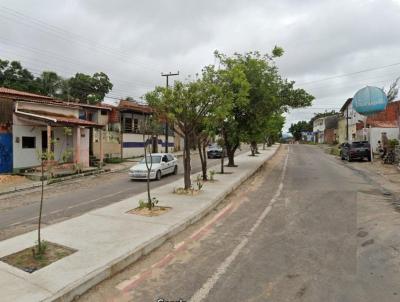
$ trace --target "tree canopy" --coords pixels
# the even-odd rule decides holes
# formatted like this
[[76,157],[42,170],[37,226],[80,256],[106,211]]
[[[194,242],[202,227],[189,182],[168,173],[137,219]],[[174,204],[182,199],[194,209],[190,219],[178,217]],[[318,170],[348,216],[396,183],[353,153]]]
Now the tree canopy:
[[[206,140],[198,141],[203,137],[208,138],[218,133],[222,145],[226,150],[229,160],[228,165],[234,166],[234,155],[241,142],[247,142],[253,146],[252,150],[254,155],[258,143],[272,143],[278,139],[285,121],[283,114],[291,108],[298,108],[311,105],[314,97],[302,89],[294,87],[295,83],[281,77],[274,60],[285,52],[279,47],[275,47],[270,54],[263,55],[258,52],[250,52],[228,56],[218,52],[214,53],[218,63],[218,69],[214,66],[206,66],[203,70],[202,75],[194,81],[185,83],[177,81],[171,88],[157,87],[146,95],[146,99],[150,106],[154,108],[158,114],[172,122],[175,126],[175,130],[183,136],[185,144],[184,151],[185,189],[190,188],[190,144],[195,135],[199,148],[203,148]],[[203,179],[205,174],[203,169]]]
[[107,75],[102,72],[95,73],[91,76],[83,73],[78,73],[74,76],[66,79],[60,76],[55,71],[44,71],[37,77],[27,69],[22,66],[20,62],[14,61],[0,60],[0,86],[27,92],[36,93],[68,101],[78,101],[84,103],[89,103],[94,104],[102,101],[107,93],[112,90],[113,85]]
[[313,126],[312,122],[302,121],[292,124],[294,123],[292,123],[289,129],[289,131],[297,141],[302,139],[302,132],[305,131],[310,132],[308,131],[313,131]]

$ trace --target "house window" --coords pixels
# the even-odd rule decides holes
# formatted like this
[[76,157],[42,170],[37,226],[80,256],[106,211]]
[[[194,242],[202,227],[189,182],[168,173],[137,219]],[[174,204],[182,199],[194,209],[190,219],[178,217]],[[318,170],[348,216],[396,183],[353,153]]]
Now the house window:
[[133,128],[135,133],[138,133],[138,129],[139,131],[138,126],[138,119],[135,119],[133,120],[134,122]]
[[101,115],[107,115],[108,114],[107,110],[103,109],[101,111]]
[[22,140],[22,148],[25,149],[32,149],[36,148],[36,137],[24,137],[23,135]]
[[132,132],[132,118],[125,118],[124,121],[125,121],[124,124],[124,132]]

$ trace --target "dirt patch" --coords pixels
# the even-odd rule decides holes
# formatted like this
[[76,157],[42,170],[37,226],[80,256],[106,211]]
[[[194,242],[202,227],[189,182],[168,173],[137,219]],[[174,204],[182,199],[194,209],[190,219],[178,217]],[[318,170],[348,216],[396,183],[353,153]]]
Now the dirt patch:
[[4,257],[0,259],[2,261],[8,264],[18,268],[26,272],[31,273],[49,265],[54,262],[55,262],[76,252],[76,250],[56,244],[49,242],[45,242],[46,246],[45,253],[40,257],[34,257],[33,254],[34,246],[30,247],[18,252]]
[[0,184],[12,184],[10,183],[16,184],[21,183],[26,181],[26,178],[22,176],[16,175],[0,175]]
[[166,213],[172,209],[171,207],[154,206],[150,211],[147,207],[142,208],[138,207],[134,209],[127,211],[127,213],[132,214],[150,217],[157,216],[159,216]]
[[193,189],[189,189],[187,190],[183,188],[175,188],[173,192],[174,193],[180,195],[187,195],[194,196],[199,194],[200,192],[200,190]]

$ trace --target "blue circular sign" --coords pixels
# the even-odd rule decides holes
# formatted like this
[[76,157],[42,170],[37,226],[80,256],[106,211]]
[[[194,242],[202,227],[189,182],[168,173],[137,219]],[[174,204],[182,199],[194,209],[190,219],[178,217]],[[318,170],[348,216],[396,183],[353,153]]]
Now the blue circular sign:
[[388,102],[387,97],[384,91],[377,87],[367,86],[357,91],[353,98],[352,105],[355,111],[363,115],[371,115],[378,112],[385,110],[386,106]]

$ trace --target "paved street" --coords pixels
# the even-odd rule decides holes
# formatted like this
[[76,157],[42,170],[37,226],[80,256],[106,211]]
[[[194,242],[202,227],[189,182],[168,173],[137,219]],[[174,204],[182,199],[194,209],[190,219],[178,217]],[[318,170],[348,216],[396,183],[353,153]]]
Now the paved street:
[[[111,173],[102,175],[87,177],[46,187],[44,209],[44,224],[50,224],[82,214],[96,208],[102,207],[122,200],[146,190],[146,181],[130,181],[125,170],[124,172]],[[0,240],[32,230],[36,227],[39,203],[40,199],[40,189],[36,189],[28,192],[22,192],[0,197]],[[183,169],[182,158],[179,158],[179,168],[178,175],[170,175],[161,179],[161,181],[151,181],[151,187],[157,187],[175,181],[183,176]],[[201,171],[200,162],[198,155],[194,155],[192,161],[193,172]],[[208,162],[209,166],[216,165],[215,170],[219,170],[220,159],[210,159]],[[237,153],[239,154],[247,151],[244,150]]]
[[400,214],[393,209],[390,196],[386,196],[381,188],[368,176],[349,168],[339,160],[324,153],[319,147],[303,145],[285,145],[280,151],[261,171],[242,185],[223,202],[216,211],[167,242],[157,250],[110,279],[102,283],[80,298],[80,302],[95,301],[158,301],[180,301],[294,301],[370,302],[399,301],[400,291],[400,236],[398,230],[400,223]]

